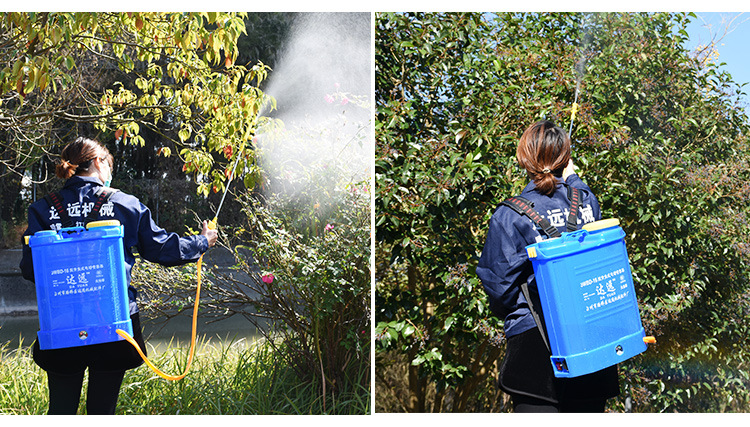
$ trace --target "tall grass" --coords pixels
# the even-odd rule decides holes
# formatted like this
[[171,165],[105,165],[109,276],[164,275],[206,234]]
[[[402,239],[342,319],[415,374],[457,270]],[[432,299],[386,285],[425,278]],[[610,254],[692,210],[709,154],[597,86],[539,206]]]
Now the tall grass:
[[35,364],[31,355],[31,348],[19,344],[17,348],[10,348],[8,343],[0,344],[0,414],[39,414],[46,413],[48,404],[48,390],[46,373]]
[[[183,380],[172,382],[162,379],[144,365],[127,373],[120,391],[117,414],[235,414],[368,414],[370,410],[370,390],[360,386],[352,390],[341,390],[334,396],[320,396],[320,385],[301,381],[293,371],[277,360],[268,342],[261,340],[249,344],[243,341],[224,343],[201,341],[197,344],[196,353],[190,372]],[[11,350],[7,344],[0,347],[0,414],[43,414],[47,412],[48,394],[46,375],[33,361],[30,347],[22,346]],[[164,372],[181,374],[186,364],[187,352],[184,347],[171,344],[164,350],[150,352],[150,360]],[[85,397],[87,380],[85,382],[78,414],[85,414]],[[356,379],[349,384],[361,384]]]

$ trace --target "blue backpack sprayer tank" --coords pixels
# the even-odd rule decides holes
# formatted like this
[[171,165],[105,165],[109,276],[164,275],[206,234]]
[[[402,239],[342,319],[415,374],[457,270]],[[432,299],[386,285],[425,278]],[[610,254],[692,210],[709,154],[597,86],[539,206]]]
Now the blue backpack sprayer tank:
[[85,227],[63,228],[59,231],[49,230],[40,231],[27,238],[33,256],[40,329],[37,335],[41,350],[89,345],[110,342],[118,340],[116,330],[121,329],[133,334],[129,311],[129,305],[124,265],[123,228],[117,220],[91,222]]
[[648,343],[656,342],[652,337],[647,337],[642,326],[624,238],[625,234],[616,218],[588,223],[580,230],[563,233],[560,237],[544,240],[526,247],[528,256],[532,263],[539,293],[551,354],[550,358],[555,376],[560,377],[574,377],[594,372],[624,361],[645,351]]

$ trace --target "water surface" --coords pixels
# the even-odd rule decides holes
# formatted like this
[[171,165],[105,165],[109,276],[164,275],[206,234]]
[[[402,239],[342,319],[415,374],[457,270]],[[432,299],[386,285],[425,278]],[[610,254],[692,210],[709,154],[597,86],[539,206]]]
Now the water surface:
[[[202,318],[199,315],[196,334],[199,340],[203,338],[212,342],[222,342],[226,343],[243,341],[248,344],[262,337],[260,333],[252,323],[243,317],[236,316],[218,321],[212,318]],[[153,346],[158,350],[164,348],[171,340],[173,345],[178,344],[187,346],[191,337],[192,320],[190,315],[181,315],[168,321],[161,319],[155,320],[141,319],[144,336],[149,346]],[[27,315],[25,316],[0,316],[0,345],[9,342],[10,348],[15,348],[21,343],[25,346],[32,345],[39,327],[37,315]]]

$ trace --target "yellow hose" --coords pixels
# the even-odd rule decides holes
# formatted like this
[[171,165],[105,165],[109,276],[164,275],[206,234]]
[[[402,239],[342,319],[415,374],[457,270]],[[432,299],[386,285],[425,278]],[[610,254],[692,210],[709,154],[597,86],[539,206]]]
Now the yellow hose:
[[[125,331],[120,329],[116,329],[116,333],[133,345],[144,361],[156,374],[167,380],[174,381],[183,379],[187,374],[191,366],[194,354],[196,340],[197,320],[201,286],[201,282],[202,260],[203,256],[202,254],[197,262],[197,284],[195,302],[193,312],[192,323],[191,344],[187,364],[183,373],[177,376],[166,374],[157,368],[147,357],[143,352],[137,342]],[[216,218],[209,222],[209,229],[216,229]]]

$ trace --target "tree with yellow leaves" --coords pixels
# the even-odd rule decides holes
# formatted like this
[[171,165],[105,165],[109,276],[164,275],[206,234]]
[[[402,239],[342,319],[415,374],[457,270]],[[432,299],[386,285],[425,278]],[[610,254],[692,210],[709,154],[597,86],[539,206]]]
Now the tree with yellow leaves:
[[240,155],[239,170],[245,171],[246,184],[251,184],[257,173],[252,138],[259,125],[259,111],[264,102],[270,102],[258,86],[267,75],[268,67],[261,63],[250,66],[234,64],[238,55],[237,40],[244,31],[243,14],[221,13],[7,13],[0,21],[0,63],[5,65],[0,72],[0,175],[23,175],[25,170],[46,154],[54,154],[57,147],[83,128],[96,133],[105,142],[113,140],[142,145],[149,143],[141,135],[141,130],[147,126],[172,143],[161,148],[158,153],[165,156],[179,155],[185,164],[184,170],[200,178],[199,193],[208,194],[210,188],[222,190],[229,174],[215,163],[213,152],[229,166]]

